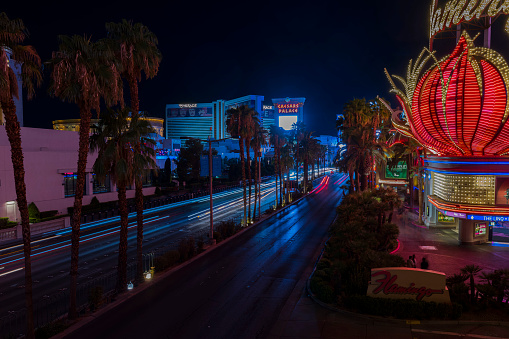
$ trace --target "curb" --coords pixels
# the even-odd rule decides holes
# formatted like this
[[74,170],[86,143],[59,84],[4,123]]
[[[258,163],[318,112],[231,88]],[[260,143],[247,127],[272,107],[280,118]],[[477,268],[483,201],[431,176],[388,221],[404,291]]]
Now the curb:
[[109,311],[115,308],[137,294],[142,292],[153,285],[158,283],[177,271],[233,239],[250,230],[257,226],[262,222],[275,216],[282,212],[289,207],[292,206],[309,195],[309,191],[308,193],[293,201],[289,204],[274,212],[273,214],[262,217],[250,226],[245,227],[239,232],[215,245],[211,245],[201,253],[190,259],[182,263],[156,275],[150,281],[146,281],[131,291],[124,292],[116,297],[114,301],[110,303],[93,313],[77,319],[67,328],[63,331],[50,338],[53,339],[60,339],[72,334],[73,332]]

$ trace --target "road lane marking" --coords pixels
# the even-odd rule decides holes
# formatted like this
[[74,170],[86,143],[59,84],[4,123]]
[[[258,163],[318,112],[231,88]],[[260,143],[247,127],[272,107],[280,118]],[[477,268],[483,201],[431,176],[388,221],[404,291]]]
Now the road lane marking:
[[8,274],[13,273],[17,271],[23,270],[25,268],[23,267],[16,269],[11,271],[0,274],[0,276],[4,276]]

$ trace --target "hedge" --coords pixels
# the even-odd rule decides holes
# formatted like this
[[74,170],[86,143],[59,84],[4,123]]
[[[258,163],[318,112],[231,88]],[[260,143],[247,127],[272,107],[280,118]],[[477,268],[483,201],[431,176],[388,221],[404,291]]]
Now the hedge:
[[402,319],[435,319],[448,320],[460,318],[462,313],[462,306],[456,303],[442,303],[419,301],[408,299],[396,299],[376,298],[365,296],[348,296],[343,298],[343,305],[350,309],[361,313],[378,316],[386,316]]

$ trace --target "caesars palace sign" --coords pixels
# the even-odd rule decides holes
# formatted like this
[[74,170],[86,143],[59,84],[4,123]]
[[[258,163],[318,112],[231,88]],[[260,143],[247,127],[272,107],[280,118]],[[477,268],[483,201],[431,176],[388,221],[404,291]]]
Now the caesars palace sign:
[[[432,0],[430,22],[430,28],[429,37],[431,38],[441,31],[454,25],[456,25],[464,21],[469,21],[473,19],[478,19],[482,17],[493,17],[501,13],[505,14],[509,14],[509,0],[451,0],[447,2],[443,8],[438,8],[436,0]],[[509,33],[509,21],[505,26],[505,30]]]

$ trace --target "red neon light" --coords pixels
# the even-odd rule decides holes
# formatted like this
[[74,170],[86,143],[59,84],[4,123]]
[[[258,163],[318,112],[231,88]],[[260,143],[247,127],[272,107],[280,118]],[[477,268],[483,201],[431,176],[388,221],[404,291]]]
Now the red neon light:
[[[509,125],[504,118],[508,97],[506,84],[498,69],[488,60],[477,57],[481,75],[482,91],[478,83],[475,71],[469,58],[469,51],[465,37],[461,37],[460,41],[449,57],[424,75],[417,84],[412,99],[412,108],[407,118],[413,136],[424,146],[440,155],[453,156],[477,156],[500,155],[509,153]],[[444,104],[442,100],[447,85],[447,92]],[[404,108],[404,101],[397,97],[398,101]]]

